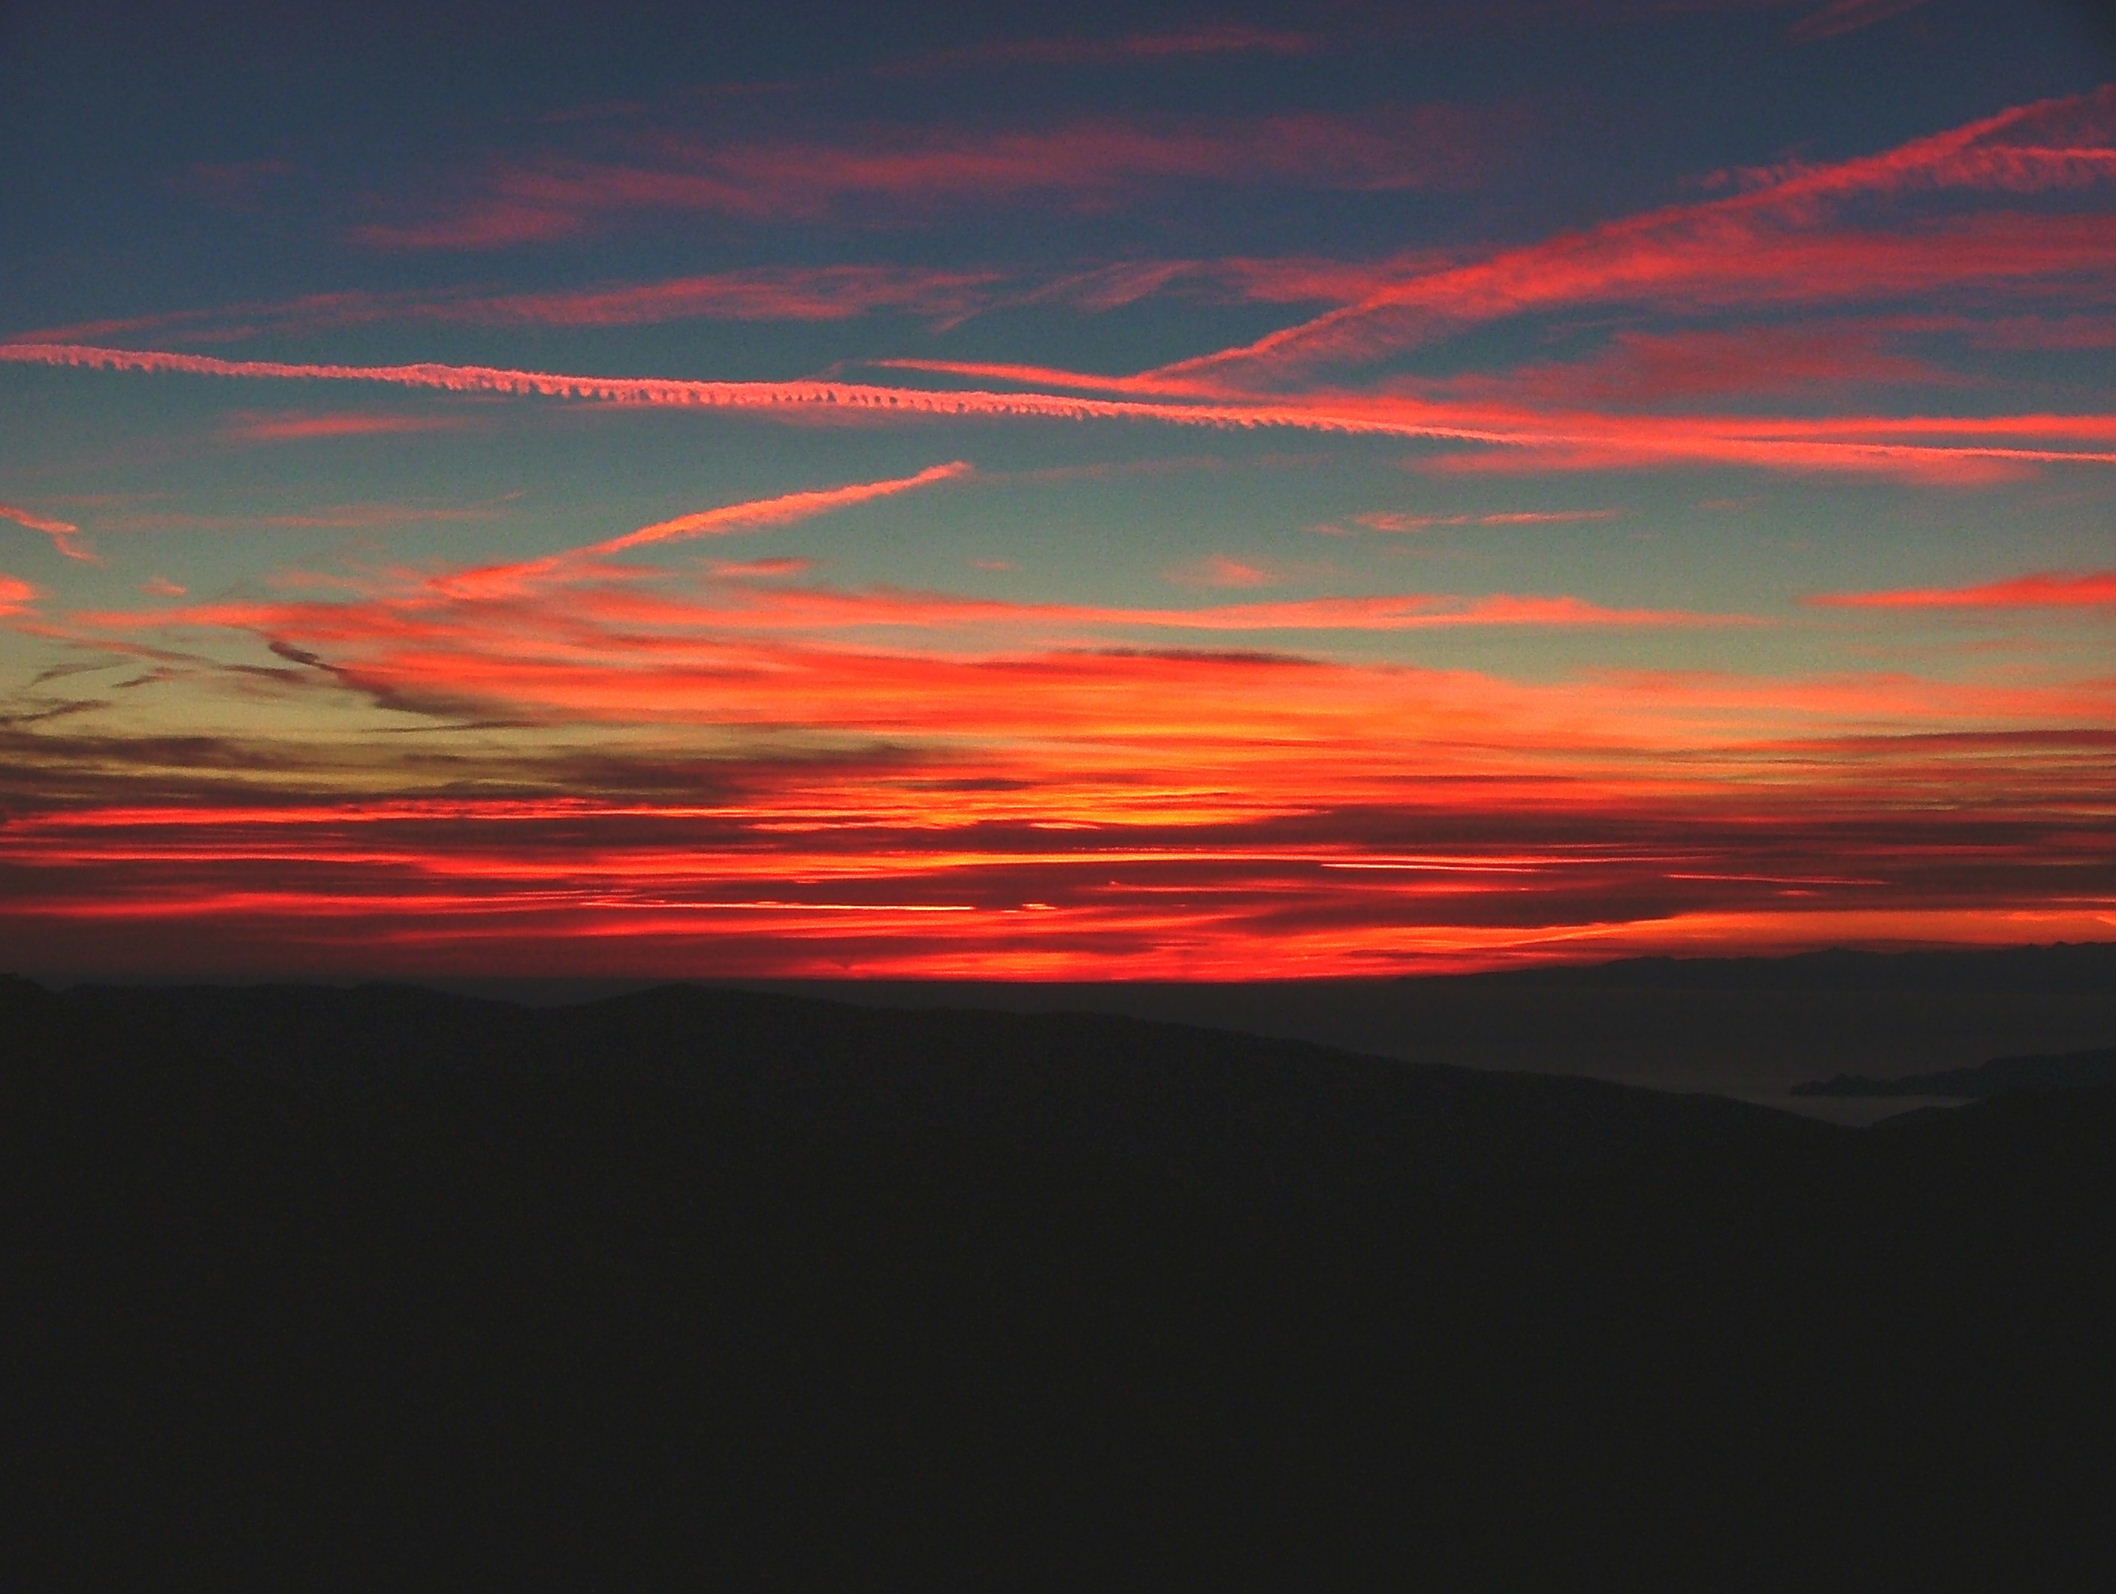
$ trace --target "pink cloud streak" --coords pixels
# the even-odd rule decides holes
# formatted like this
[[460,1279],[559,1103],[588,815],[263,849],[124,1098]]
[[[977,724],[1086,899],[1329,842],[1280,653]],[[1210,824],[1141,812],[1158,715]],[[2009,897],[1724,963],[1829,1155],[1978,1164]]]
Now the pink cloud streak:
[[2064,572],[2041,572],[1967,587],[1907,589],[1861,593],[1818,594],[1804,599],[1808,604],[1843,608],[1932,610],[1945,609],[2098,608],[2116,605],[2116,571]]

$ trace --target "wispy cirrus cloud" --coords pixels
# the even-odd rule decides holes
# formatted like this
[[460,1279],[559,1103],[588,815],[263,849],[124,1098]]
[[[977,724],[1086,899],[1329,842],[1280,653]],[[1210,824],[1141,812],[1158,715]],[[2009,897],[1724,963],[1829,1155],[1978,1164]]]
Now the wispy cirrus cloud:
[[275,157],[231,162],[194,162],[170,182],[172,187],[222,209],[240,211],[254,209],[269,191],[297,175],[295,163]]
[[551,155],[498,166],[449,201],[431,203],[413,217],[367,223],[352,230],[353,242],[385,251],[474,250],[572,237],[627,213],[686,212],[802,222],[849,214],[871,222],[906,221],[945,205],[1054,201],[1102,206],[1152,185],[1188,181],[1229,181],[1375,191],[1461,186],[1482,173],[1512,147],[1519,114],[1507,109],[1433,104],[1348,116],[1296,112],[1247,120],[1101,116],[1030,130],[915,125],[879,126],[850,131],[839,141],[704,142],[666,134],[606,157]]
[[[681,605],[666,613],[665,624],[693,623],[738,629],[823,631],[872,627],[1046,629],[1054,626],[1100,630],[1391,632],[1466,626],[1592,627],[1738,627],[1766,623],[1755,616],[1644,608],[1614,608],[1569,595],[1399,593],[1354,595],[1186,608],[1017,602],[887,588],[853,591],[804,586],[741,594],[737,603],[724,607]],[[1176,584],[1226,590],[1253,589],[1277,584],[1280,578],[1270,570],[1221,557],[1169,572]],[[647,610],[628,597],[617,604],[645,619]]]
[[466,297],[421,310],[425,317],[477,324],[599,327],[654,324],[689,318],[811,321],[844,319],[884,309],[922,316],[955,316],[988,303],[1003,276],[996,271],[850,265],[757,269],[571,291]]
[[0,617],[25,612],[41,595],[39,589],[29,582],[0,571]]
[[387,414],[366,412],[338,412],[330,413],[249,413],[232,416],[219,428],[222,438],[241,443],[303,442],[352,437],[392,436],[461,430],[470,424],[468,418],[457,416]]
[[910,476],[793,493],[710,509],[658,522],[594,544],[538,559],[468,569],[433,581],[435,589],[455,598],[517,593],[568,576],[618,553],[665,542],[752,532],[796,523],[822,514],[971,475],[974,469],[966,462],[954,461],[926,468]]
[[2097,609],[2116,606],[2116,571],[2048,571],[1968,586],[1947,588],[1910,588],[1858,593],[1828,593],[1809,596],[1803,602],[1824,607],[1892,610],[1952,610]]
[[1230,589],[1252,589],[1279,585],[1285,578],[1267,562],[1234,559],[1224,555],[1214,554],[1170,568],[1165,574],[1166,579],[1183,586]]
[[[1021,291],[1006,274],[995,270],[871,265],[768,267],[549,291],[497,293],[476,287],[430,290],[348,291],[84,322],[17,333],[12,341],[62,344],[147,332],[175,342],[229,342],[264,335],[289,336],[376,323],[435,324],[494,327],[538,326],[591,328],[648,325],[691,319],[810,321],[842,320],[883,310],[954,319]],[[1065,297],[1053,288],[1044,297]]]
[[817,567],[817,561],[803,556],[770,556],[751,560],[715,560],[709,567],[711,575],[736,580],[773,579],[809,574]]
[[2116,239],[2116,217],[2065,213],[1946,217],[1888,230],[1842,225],[1853,204],[1942,191],[2011,195],[2080,189],[2116,179],[2116,85],[2092,93],[2025,105],[1876,154],[1824,165],[1792,166],[1735,175],[1742,192],[1656,210],[1398,281],[1348,306],[1241,346],[1171,364],[1161,375],[1210,375],[1223,380],[1273,380],[1328,364],[1375,360],[1479,323],[1529,312],[1591,304],[1632,303],[1669,307],[1881,298],[1958,286],[2096,272]]
[[0,502],[0,518],[48,536],[56,550],[67,558],[85,562],[100,562],[94,554],[79,544],[80,527],[76,524]]
[[1840,393],[1849,388],[1891,385],[1950,386],[1965,380],[1919,355],[1900,350],[1882,327],[1806,322],[1719,330],[1641,331],[1621,328],[1595,353],[1580,360],[1531,364],[1503,372],[1481,373],[1419,385],[1430,391],[1535,404],[1613,404],[1625,407],[1654,407],[1710,397]]
[[1798,20],[1786,30],[1786,37],[1794,43],[1805,44],[1859,30],[1890,18],[1916,9],[1925,4],[1927,0],[1832,0],[1828,4]]
[[1087,35],[995,40],[945,49],[876,68],[878,76],[910,77],[1014,67],[1152,65],[1204,57],[1251,54],[1287,57],[1311,53],[1321,42],[1315,34],[1235,20],[1222,20],[1156,32],[1137,32],[1099,39]]
[[11,335],[12,342],[65,344],[148,332],[167,342],[230,341],[265,334],[366,324],[404,313],[404,307],[419,302],[412,294],[353,291],[299,295],[290,299],[246,301],[217,307],[191,308],[98,319],[22,331]]
[[1387,533],[1415,533],[1437,528],[1530,526],[1614,520],[1623,513],[1615,509],[1574,509],[1570,510],[1427,514],[1384,511],[1365,513],[1352,517],[1354,523],[1369,530]]
[[1430,250],[1368,260],[1334,260],[1316,256],[1124,259],[1057,269],[986,266],[950,267],[895,264],[783,265],[534,291],[497,292],[477,285],[433,289],[351,290],[98,319],[16,331],[9,342],[79,344],[143,334],[176,344],[224,343],[264,336],[304,336],[348,327],[391,323],[494,327],[611,328],[694,320],[825,322],[885,312],[919,317],[944,327],[997,308],[1054,305],[1094,316],[1168,292],[1221,303],[1341,303],[1355,300],[1438,258]]
[[142,511],[108,514],[98,522],[102,528],[117,532],[241,531],[250,530],[375,530],[436,523],[482,523],[503,520],[508,512],[503,503],[453,504],[386,500],[322,505],[308,510],[258,514],[216,514],[180,511]]

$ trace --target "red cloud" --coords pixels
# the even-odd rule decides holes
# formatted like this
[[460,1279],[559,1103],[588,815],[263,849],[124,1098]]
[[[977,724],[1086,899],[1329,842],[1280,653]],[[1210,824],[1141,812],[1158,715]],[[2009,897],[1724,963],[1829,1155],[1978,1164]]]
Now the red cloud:
[[1993,609],[2106,607],[2116,603],[2116,572],[2058,572],[2037,573],[1968,587],[1909,589],[1863,593],[1818,594],[1803,600],[1810,604],[1834,607],[1886,609]]

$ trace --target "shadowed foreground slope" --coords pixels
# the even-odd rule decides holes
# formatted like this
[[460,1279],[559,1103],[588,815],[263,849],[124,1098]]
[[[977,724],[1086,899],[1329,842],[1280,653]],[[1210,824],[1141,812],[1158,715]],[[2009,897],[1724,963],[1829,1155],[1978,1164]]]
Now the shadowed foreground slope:
[[2112,1091],[2009,1097],[1853,1132],[1713,1098],[1361,1058],[1308,1045],[1083,1015],[867,1011],[784,997],[675,988],[552,1011],[390,988],[69,992],[1,981],[16,1453],[30,1464],[7,1558],[37,1587],[1821,1589],[2078,1588],[2109,1569]]

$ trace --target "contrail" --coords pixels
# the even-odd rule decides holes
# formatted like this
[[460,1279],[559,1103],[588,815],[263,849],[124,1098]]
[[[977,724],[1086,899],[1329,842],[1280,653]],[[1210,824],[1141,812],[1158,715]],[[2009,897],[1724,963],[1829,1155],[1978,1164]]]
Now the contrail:
[[830,511],[974,474],[969,462],[955,461],[929,467],[909,476],[798,492],[718,507],[655,523],[604,541],[531,560],[477,568],[432,579],[432,588],[454,598],[487,598],[520,594],[537,583],[578,573],[589,561],[635,547],[666,541],[750,531],[798,522]]
[[262,379],[362,381],[457,392],[497,393],[672,407],[739,409],[837,408],[885,413],[1070,419],[1139,419],[1225,429],[1279,426],[1347,433],[1444,438],[1499,443],[1562,441],[1555,437],[1283,405],[1183,404],[1085,398],[1032,392],[940,391],[837,382],[724,382],[644,378],[611,378],[432,363],[391,366],[365,366],[229,360],[208,356],[63,344],[0,344],[0,360],[56,366]]
[[61,344],[0,344],[0,360],[55,366],[263,379],[354,381],[467,393],[497,393],[642,405],[750,411],[835,409],[881,415],[1135,420],[1220,429],[1283,427],[1330,433],[1498,444],[1579,464],[1593,462],[1720,462],[1762,467],[1901,473],[1945,479],[1977,460],[2003,467],[2055,462],[2116,462],[2116,453],[2064,449],[1918,444],[1877,440],[1907,433],[2103,435],[2107,417],[1865,418],[1856,422],[1567,415],[1540,424],[1472,425],[1437,418],[1427,404],[1394,396],[1327,399],[1303,403],[1240,403],[1081,397],[1038,392],[944,391],[825,381],[732,382],[588,376],[433,363],[375,366],[228,360],[210,356]]

